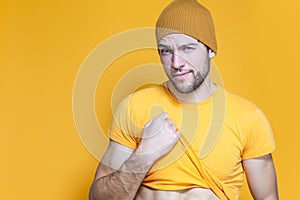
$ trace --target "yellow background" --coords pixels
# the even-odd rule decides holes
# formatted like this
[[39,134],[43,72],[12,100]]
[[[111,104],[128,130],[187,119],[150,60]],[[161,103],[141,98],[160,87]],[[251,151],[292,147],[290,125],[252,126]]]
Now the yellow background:
[[[119,1],[103,0],[70,1],[10,0],[2,0],[0,7],[0,154],[0,199],[11,199],[77,200],[87,199],[88,190],[98,162],[85,148],[81,142],[75,127],[72,112],[72,93],[76,75],[82,62],[96,45],[113,35],[133,28],[153,26],[160,12],[171,1],[167,0],[142,1],[138,0]],[[274,157],[278,175],[279,191],[281,199],[294,199],[298,197],[299,164],[298,160],[299,144],[299,85],[300,64],[298,54],[300,29],[298,21],[300,17],[300,4],[297,0],[275,1],[254,0],[250,1],[230,0],[201,0],[213,13],[215,22],[219,47],[219,53],[215,59],[227,89],[251,100],[263,110],[272,125],[277,145]],[[158,58],[149,50],[149,55],[143,54],[136,60],[133,55],[115,63],[113,74],[117,74],[119,69],[124,66],[128,69],[144,62],[156,62]],[[102,126],[107,130],[111,115],[111,111],[98,114]],[[100,111],[105,104],[109,105],[109,98],[97,93],[97,110]],[[99,88],[109,93],[114,82],[99,82]],[[241,199],[250,199],[248,190],[244,187]]]

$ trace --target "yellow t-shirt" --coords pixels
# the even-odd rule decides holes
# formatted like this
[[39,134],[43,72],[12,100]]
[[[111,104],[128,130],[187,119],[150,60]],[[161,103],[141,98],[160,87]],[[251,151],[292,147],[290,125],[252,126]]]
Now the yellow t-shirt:
[[134,149],[139,145],[143,127],[149,120],[162,112],[167,112],[169,116],[176,124],[182,134],[179,141],[171,151],[165,156],[157,161],[144,179],[143,184],[154,189],[167,190],[177,190],[198,187],[210,188],[218,195],[220,199],[237,199],[240,195],[240,188],[243,184],[244,174],[241,161],[247,159],[258,157],[270,153],[275,150],[275,145],[271,128],[264,114],[253,104],[245,99],[231,93],[218,86],[211,98],[199,103],[190,103],[180,102],[174,98],[172,96],[164,85],[159,85],[153,87],[141,90],[129,96],[122,101],[114,114],[114,118],[109,131],[109,135],[111,139],[121,144]]

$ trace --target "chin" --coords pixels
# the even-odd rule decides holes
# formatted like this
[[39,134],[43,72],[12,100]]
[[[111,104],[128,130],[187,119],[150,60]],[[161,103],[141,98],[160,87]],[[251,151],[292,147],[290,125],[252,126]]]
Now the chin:
[[194,92],[196,90],[202,85],[203,81],[202,79],[201,81],[200,81],[197,83],[194,82],[194,84],[189,84],[181,83],[183,84],[172,82],[172,83],[177,92],[184,94],[188,94]]
[[192,93],[194,90],[195,89],[191,86],[182,86],[174,85],[177,92],[185,94]]

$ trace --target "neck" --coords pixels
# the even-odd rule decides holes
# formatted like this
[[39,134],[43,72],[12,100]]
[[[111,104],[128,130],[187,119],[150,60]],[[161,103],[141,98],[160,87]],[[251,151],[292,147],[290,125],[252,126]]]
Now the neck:
[[167,82],[167,86],[171,93],[173,97],[182,102],[197,103],[204,101],[212,96],[216,89],[216,85],[210,80],[209,75],[206,78],[197,89],[190,93],[182,93],[176,90],[173,84],[169,81]]

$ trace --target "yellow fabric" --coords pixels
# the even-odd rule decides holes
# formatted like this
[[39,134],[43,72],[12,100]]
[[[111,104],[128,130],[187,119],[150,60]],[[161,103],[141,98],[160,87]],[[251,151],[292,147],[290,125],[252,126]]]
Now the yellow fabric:
[[193,37],[197,39],[203,43],[216,53],[217,53],[217,42],[213,20],[210,11],[202,5],[196,0],[174,0],[163,10],[158,19],[156,25],[156,37],[157,43],[163,37],[168,34],[173,33],[180,33],[188,35]]
[[[243,185],[244,173],[241,162],[244,159],[248,159],[261,156],[270,153],[275,149],[275,145],[271,128],[263,113],[252,103],[240,97],[230,93],[218,86],[213,96],[203,102],[195,104],[179,102],[171,96],[167,88],[162,85],[161,85],[139,91],[126,98],[119,106],[115,113],[113,121],[109,131],[110,138],[119,143],[134,149],[138,146],[144,124],[153,117],[164,111],[168,113],[170,118],[176,123],[182,134],[180,140],[171,151],[171,152],[156,162],[144,179],[143,184],[149,187],[162,190],[177,190],[198,187],[211,188],[217,195],[221,199],[238,199],[240,192],[240,187]],[[201,157],[201,149],[213,133],[209,130],[212,126],[214,131],[219,131],[213,139],[212,146],[207,152],[204,157]],[[222,119],[219,107],[214,104],[215,101],[223,102],[224,106],[223,121],[218,129],[214,119]]]

